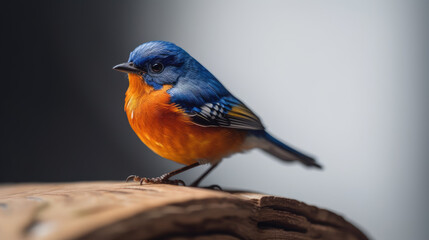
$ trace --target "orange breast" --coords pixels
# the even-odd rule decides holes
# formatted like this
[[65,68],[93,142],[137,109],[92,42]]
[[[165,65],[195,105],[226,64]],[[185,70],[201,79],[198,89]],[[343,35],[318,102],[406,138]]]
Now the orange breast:
[[166,91],[172,86],[164,86],[159,90],[155,90],[150,86],[145,83],[141,76],[133,74],[129,74],[130,85],[126,95],[125,109],[131,126],[141,140],[153,151],[163,157],[180,163],[188,165],[200,160],[211,162],[217,161],[233,153],[240,151],[247,132],[234,129],[215,127],[201,127],[192,123],[187,115],[180,109],[170,103],[170,96]]

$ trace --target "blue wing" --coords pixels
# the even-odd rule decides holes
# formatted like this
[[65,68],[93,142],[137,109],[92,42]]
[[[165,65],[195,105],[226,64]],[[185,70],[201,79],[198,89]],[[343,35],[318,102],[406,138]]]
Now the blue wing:
[[260,120],[249,108],[227,91],[223,85],[209,72],[196,61],[192,71],[188,71],[186,75],[180,77],[175,86],[167,91],[170,94],[172,102],[185,111],[189,116],[193,123],[206,127],[226,127],[239,129],[256,130],[263,130],[264,128]]
[[238,100],[232,96],[228,96],[222,98],[215,102],[207,103],[199,107],[195,107],[188,113],[194,123],[201,126],[212,126],[227,127],[239,129],[258,130],[263,130],[264,128],[259,118],[248,108],[242,103]]

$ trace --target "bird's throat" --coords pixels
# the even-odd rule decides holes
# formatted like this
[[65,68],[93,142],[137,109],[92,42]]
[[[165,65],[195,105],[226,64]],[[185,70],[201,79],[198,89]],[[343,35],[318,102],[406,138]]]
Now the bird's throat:
[[132,73],[128,74],[129,81],[129,85],[128,89],[126,93],[125,106],[125,111],[132,111],[138,106],[141,101],[144,101],[144,98],[148,96],[150,93],[154,91],[154,88],[146,83],[142,76],[137,74],[130,74]]

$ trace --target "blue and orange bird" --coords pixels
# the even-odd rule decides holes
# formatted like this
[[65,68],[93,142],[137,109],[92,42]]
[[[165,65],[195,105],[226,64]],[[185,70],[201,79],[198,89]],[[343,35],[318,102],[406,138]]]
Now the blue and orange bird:
[[303,154],[278,140],[269,134],[265,129],[258,116],[251,111],[246,105],[231,94],[211,73],[189,54],[181,48],[172,43],[163,41],[152,41],[141,45],[131,52],[128,62],[117,65],[113,69],[127,73],[129,80],[129,87],[126,93],[125,104],[124,108],[131,126],[139,138],[154,152],[167,159],[186,165],[184,167],[156,178],[143,178],[133,175],[126,179],[148,183],[185,184],[180,180],[169,180],[172,176],[203,164],[211,164],[210,168],[190,186],[197,186],[203,178],[219,164],[223,158],[235,153],[258,148],[284,161],[299,161],[307,166],[322,168],[313,158]]

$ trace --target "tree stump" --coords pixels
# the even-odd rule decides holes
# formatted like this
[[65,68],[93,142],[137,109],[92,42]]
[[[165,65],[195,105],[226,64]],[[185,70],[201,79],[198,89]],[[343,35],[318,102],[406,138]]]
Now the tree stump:
[[243,192],[228,192],[170,185],[140,185],[136,183],[110,182],[82,182],[78,183],[44,184],[13,184],[0,186],[0,240],[41,240],[66,239],[70,240],[159,239],[224,239],[228,240],[239,239],[322,239],[363,240],[367,238],[362,232],[337,214],[295,200],[255,193]]

